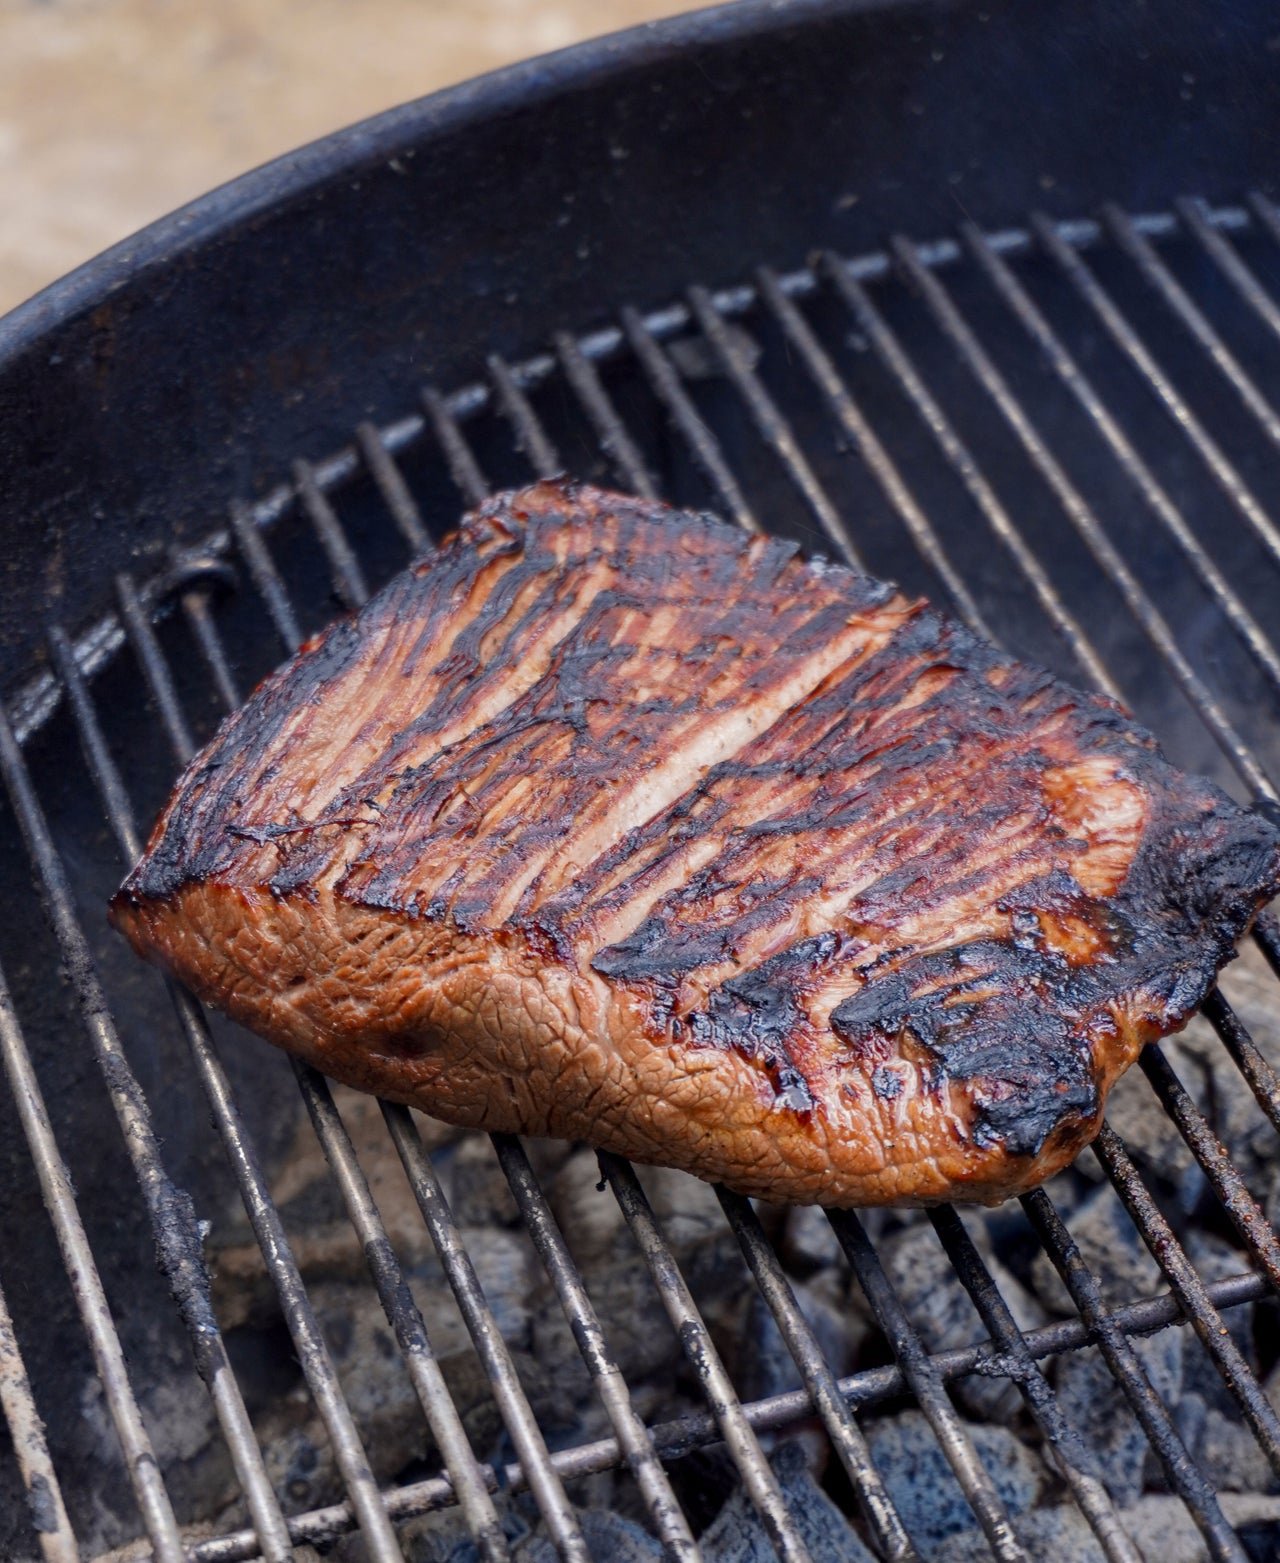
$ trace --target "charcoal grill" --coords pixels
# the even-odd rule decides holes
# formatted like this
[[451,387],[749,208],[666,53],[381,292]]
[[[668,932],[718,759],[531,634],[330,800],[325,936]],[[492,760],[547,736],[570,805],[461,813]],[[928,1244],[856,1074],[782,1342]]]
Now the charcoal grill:
[[[600,1164],[706,1399],[706,1410],[646,1426],[523,1145],[497,1136],[492,1147],[609,1417],[611,1438],[549,1449],[411,1114],[385,1106],[386,1155],[401,1162],[506,1427],[509,1458],[483,1463],[472,1450],[343,1118],[322,1076],[276,1059],[134,964],[102,928],[102,906],[180,764],[257,677],[341,607],[351,606],[491,488],[564,471],[773,529],[934,596],[980,631],[1131,704],[1178,759],[1280,815],[1280,505],[1280,218],[1266,158],[1279,104],[1265,7],[1169,11],[1156,35],[1138,7],[807,4],[736,6],[569,52],[383,117],[229,187],[70,278],[0,325],[0,442],[9,582],[0,619],[0,766],[7,792],[0,1040],[8,1086],[0,1288],[0,1394],[28,1507],[0,1524],[0,1545],[68,1563],[85,1509],[62,1367],[91,1363],[131,1490],[137,1529],[163,1563],[279,1559],[358,1530],[376,1563],[399,1558],[398,1522],[457,1504],[483,1558],[507,1556],[492,1493],[528,1490],[561,1558],[587,1558],[574,1482],[625,1465],[670,1557],[699,1556],[670,1476],[690,1450],[723,1445],[781,1559],[808,1556],[759,1437],[816,1417],[849,1481],[864,1538],[885,1559],[919,1555],[869,1452],[856,1414],[894,1401],[919,1403],[997,1559],[1029,1556],[948,1389],[966,1374],[1016,1382],[1055,1473],[1110,1560],[1137,1558],[1087,1443],[1064,1415],[1042,1365],[1096,1345],[1214,1559],[1272,1556],[1263,1530],[1237,1532],[1134,1351],[1134,1338],[1181,1324],[1193,1329],[1278,1477],[1280,1422],[1223,1317],[1280,1289],[1280,1240],[1195,1099],[1159,1047],[1141,1061],[1149,1088],[1202,1171],[1218,1224],[1239,1250],[1239,1274],[1203,1278],[1169,1224],[1167,1198],[1108,1127],[1091,1151],[1163,1272],[1164,1291],[1118,1301],[1105,1296],[1046,1192],[1023,1198],[1025,1220],[1063,1279],[1077,1316],[1021,1332],[967,1226],[948,1208],[929,1218],[989,1338],[932,1355],[882,1267],[871,1221],[833,1214],[832,1228],[893,1356],[837,1381],[800,1309],[757,1209],[721,1191],[723,1213],[796,1364],[793,1391],[741,1400],[634,1171],[612,1156]],[[442,1461],[440,1472],[379,1486],[271,1193],[269,1169],[300,1091]],[[253,1374],[231,1360],[204,1269],[202,1210],[237,1189],[346,1488],[343,1503],[300,1510],[272,1486],[247,1406]],[[180,1360],[190,1395],[210,1395],[249,1523],[220,1535],[183,1535],[174,1512],[175,1451],[153,1447],[139,1402],[151,1376]],[[1218,990],[1204,1012],[1270,1124],[1280,1131],[1280,1078]],[[1280,925],[1263,915],[1252,938],[1280,980]],[[49,927],[22,911],[34,875]]]

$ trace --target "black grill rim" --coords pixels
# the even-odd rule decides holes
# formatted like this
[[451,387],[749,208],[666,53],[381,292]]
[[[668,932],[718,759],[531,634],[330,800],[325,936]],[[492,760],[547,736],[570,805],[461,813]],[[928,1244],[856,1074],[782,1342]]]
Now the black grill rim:
[[1274,22],[1263,0],[1219,9],[1210,28],[1196,7],[1174,7],[1161,21],[1158,65],[1151,65],[1149,23],[1132,7],[1051,0],[1033,13],[1003,0],[745,0],[588,44],[397,109],[248,175],[126,242],[0,322],[0,518],[12,591],[0,597],[0,690],[6,698],[47,652],[25,604],[59,593],[69,622],[88,618],[95,581],[127,568],[149,572],[165,543],[191,548],[230,492],[256,497],[276,478],[277,452],[334,450],[363,418],[388,421],[400,386],[418,380],[454,387],[473,371],[473,343],[515,359],[557,330],[676,296],[690,278],[745,279],[757,263],[793,267],[816,245],[859,255],[894,229],[927,234],[949,228],[960,202],[996,228],[1042,203],[1057,217],[1091,210],[1095,170],[1106,167],[1109,194],[1136,211],[1182,187],[1218,200],[1273,178],[1266,160],[1280,92],[1267,48]]

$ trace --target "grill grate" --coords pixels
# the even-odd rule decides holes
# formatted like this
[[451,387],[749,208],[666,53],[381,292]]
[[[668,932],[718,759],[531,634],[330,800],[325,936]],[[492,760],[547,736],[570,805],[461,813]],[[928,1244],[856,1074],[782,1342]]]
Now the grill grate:
[[[194,753],[188,669],[175,668],[155,625],[175,606],[201,659],[198,685],[232,708],[249,652],[271,665],[267,641],[227,651],[229,557],[243,564],[280,648],[295,650],[325,598],[354,607],[394,562],[385,537],[416,552],[429,543],[422,514],[450,513],[442,475],[472,504],[491,490],[485,466],[509,481],[589,466],[638,493],[706,502],[750,530],[769,520],[878,573],[905,573],[985,635],[1004,625],[1011,599],[1036,606],[1036,621],[1012,614],[1016,647],[1164,718],[1185,763],[1229,770],[1259,808],[1280,807],[1273,748],[1280,665],[1257,572],[1280,561],[1280,532],[1262,500],[1280,422],[1264,388],[1280,312],[1261,274],[1280,275],[1280,211],[1257,194],[1237,208],[1180,200],[1172,213],[1055,224],[1034,215],[1023,229],[910,243],[851,260],[823,254],[807,269],[718,293],[692,286],[683,302],[582,337],[559,334],[548,352],[515,366],[491,356],[485,380],[448,396],[426,388],[420,410],[383,429],[362,423],[348,449],[292,468],[292,478],[154,581],[117,580],[117,608],[74,641],[54,627],[51,667],[0,714],[0,765],[68,976],[156,1234],[157,1252],[221,1427],[253,1528],[187,1545],[176,1522],[14,1004],[0,978],[0,1052],[154,1555],[166,1563],[289,1559],[294,1543],[322,1543],[358,1526],[375,1563],[401,1556],[392,1523],[456,1501],[484,1559],[509,1555],[491,1493],[527,1487],[562,1558],[589,1557],[566,1481],[626,1464],[657,1534],[675,1559],[700,1556],[663,1464],[713,1440],[727,1445],[778,1555],[789,1563],[809,1556],[756,1434],[817,1411],[861,1505],[867,1533],[885,1559],[918,1557],[853,1413],[906,1392],[918,1400],[997,1559],[1028,1556],[946,1388],[964,1373],[1004,1374],[1017,1384],[1053,1464],[1110,1560],[1138,1558],[1086,1447],[1038,1365],[1045,1357],[1096,1343],[1215,1560],[1247,1555],[1130,1344],[1132,1336],[1189,1321],[1279,1477],[1280,1423],[1221,1314],[1280,1290],[1280,1240],[1160,1049],[1148,1048],[1142,1070],[1257,1268],[1223,1280],[1201,1278],[1116,1133],[1105,1128],[1092,1153],[1163,1272],[1167,1293],[1112,1307],[1043,1190],[1021,1201],[1079,1316],[1022,1333],[965,1226],[950,1208],[931,1213],[932,1225],[991,1338],[981,1345],[929,1355],[857,1215],[833,1214],[831,1225],[896,1359],[837,1382],[749,1202],[721,1192],[722,1208],[805,1387],[743,1405],[633,1171],[613,1156],[600,1163],[712,1410],[646,1428],[522,1145],[497,1136],[495,1152],[608,1415],[614,1438],[550,1453],[411,1114],[385,1105],[383,1117],[507,1428],[515,1460],[499,1471],[476,1461],[348,1131],[323,1077],[297,1062],[292,1069],[444,1463],[445,1474],[380,1492],[209,1022],[191,996],[170,985],[175,1014],[347,1490],[345,1504],[286,1516],[274,1491],[212,1305],[195,1208],[169,1177],[144,1093],[128,1059],[27,753],[34,736],[65,704],[122,863],[140,851],[136,814],[92,682],[128,645],[176,765]],[[8,1315],[0,1302],[0,1394],[29,1487],[47,1498],[38,1539],[51,1563],[77,1555]],[[1271,1123],[1280,1129],[1280,1080],[1219,990],[1204,1012]],[[1039,496],[1022,524],[997,487],[1016,466]],[[1280,977],[1280,929],[1264,915],[1254,939]],[[959,496],[976,524],[963,534],[943,521]],[[866,513],[856,544],[843,517]]]

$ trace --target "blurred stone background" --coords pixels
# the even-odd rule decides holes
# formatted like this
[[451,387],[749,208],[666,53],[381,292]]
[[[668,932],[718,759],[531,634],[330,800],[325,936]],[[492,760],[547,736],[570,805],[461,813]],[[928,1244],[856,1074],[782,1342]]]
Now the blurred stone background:
[[694,8],[678,0],[0,0],[0,314],[132,231],[244,171],[340,126],[468,77],[590,37]]

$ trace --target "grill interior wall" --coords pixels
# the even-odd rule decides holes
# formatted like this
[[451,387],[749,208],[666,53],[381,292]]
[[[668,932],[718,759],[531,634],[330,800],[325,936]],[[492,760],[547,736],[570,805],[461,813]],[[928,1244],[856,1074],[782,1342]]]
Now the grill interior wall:
[[[1280,638],[1275,556],[1242,519],[1240,495],[1275,494],[1280,444],[1248,392],[1280,402],[1280,341],[1207,250],[1170,219],[1145,224],[1159,239],[1158,255],[1220,333],[1232,359],[1214,364],[1115,239],[1073,227],[1088,268],[1156,356],[1219,452],[1217,472],[1183,435],[1058,262],[1017,235],[994,244],[1124,431],[1148,476],[1186,519],[1264,641]],[[626,338],[595,367],[659,495],[675,504],[750,514],[809,550],[836,551],[819,518],[822,494],[847,521],[866,568],[945,603],[945,585],[911,542],[899,511],[811,374],[779,311],[740,291],[720,297],[738,377],[690,313],[654,316],[654,337],[700,425],[680,424]],[[1084,506],[1099,519],[1260,769],[1280,776],[1277,687],[1237,635],[1151,505],[1151,483],[1103,441],[1098,423],[996,291],[982,256],[935,245],[925,255]],[[1242,798],[1250,789],[1179,688],[1116,586],[1081,543],[1048,471],[976,383],[926,295],[873,258],[850,267],[968,452],[1053,578],[1060,608],[1077,620],[1133,707],[1178,764],[1210,774]],[[58,975],[65,958],[40,918],[17,912],[0,922],[0,953],[145,1413],[158,1418],[165,1395],[200,1395],[186,1338],[153,1261],[151,1231],[72,995]],[[161,986],[106,929],[102,911],[122,868],[66,699],[26,741],[25,754],[133,1070],[150,1101],[167,1171],[215,1224],[231,1220],[237,1202],[222,1149]],[[1011,649],[1080,682],[1085,674],[991,531],[982,506],[829,276],[795,272],[786,287],[985,617]],[[95,1508],[111,1492],[117,1529],[137,1528],[122,1468],[113,1472],[108,1417],[92,1389],[91,1362],[8,1094],[0,1093],[5,1230],[14,1235],[0,1272],[77,1531],[106,1537],[113,1523]],[[502,409],[502,369],[450,400],[480,473],[493,488],[519,483],[550,463],[588,480],[625,485],[629,475],[602,446],[595,416],[554,357],[515,369],[537,431]],[[172,750],[133,649],[126,645],[93,675],[92,702],[139,822],[154,818],[175,773]],[[216,1043],[263,1164],[277,1171],[298,1129],[301,1106],[285,1059],[212,1016]],[[264,537],[304,635],[329,622],[343,597],[308,510],[292,496],[259,506]],[[238,688],[246,691],[279,660],[280,643],[243,558],[232,554],[235,582],[195,561],[183,589],[202,591]],[[307,452],[372,585],[386,579],[408,556],[382,490],[358,457]],[[429,418],[407,407],[388,442],[420,515],[438,531],[461,509],[458,482]],[[209,736],[224,709],[177,591],[158,604],[157,636],[195,740]],[[1250,270],[1280,297],[1280,245],[1249,208],[1230,209],[1215,219]],[[11,814],[0,831],[0,872],[14,909],[31,901],[30,863]],[[179,1517],[195,1508],[178,1445],[157,1451]],[[772,449],[741,386],[760,386],[787,422]],[[1255,1265],[1230,1219],[1215,1222],[1238,1248],[1241,1273]],[[239,1361],[252,1411],[261,1356]],[[1231,1546],[1200,1513],[1218,1556]],[[708,476],[707,435],[724,468]],[[14,1529],[12,1548],[31,1547],[30,1530]],[[378,1154],[398,1168],[389,1140]]]

